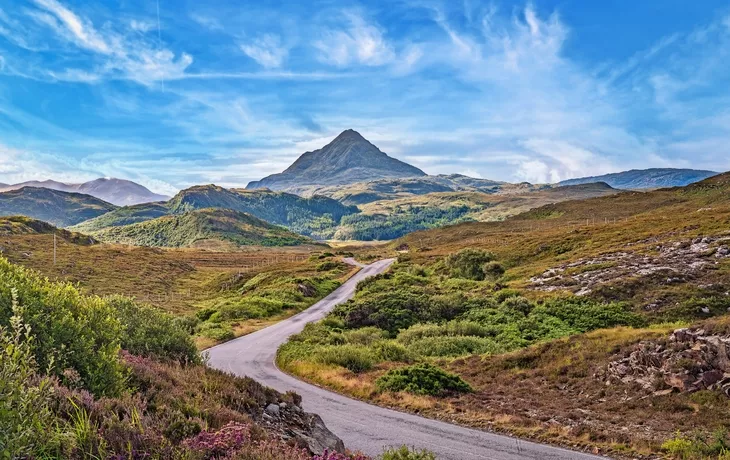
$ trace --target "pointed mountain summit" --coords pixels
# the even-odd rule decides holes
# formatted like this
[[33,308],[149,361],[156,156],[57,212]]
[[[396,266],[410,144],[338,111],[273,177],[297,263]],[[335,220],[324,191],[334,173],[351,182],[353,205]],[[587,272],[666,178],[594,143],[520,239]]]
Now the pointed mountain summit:
[[321,149],[304,153],[285,171],[248,184],[248,189],[263,188],[292,191],[309,186],[321,186],[342,185],[388,178],[405,178],[426,176],[424,172],[417,168],[387,155],[353,129],[347,129]]

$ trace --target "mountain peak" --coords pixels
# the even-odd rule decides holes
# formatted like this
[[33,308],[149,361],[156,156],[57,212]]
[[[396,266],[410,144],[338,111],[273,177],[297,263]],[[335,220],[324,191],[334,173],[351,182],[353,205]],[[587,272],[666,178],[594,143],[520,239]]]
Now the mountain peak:
[[360,133],[352,129],[346,129],[337,136],[334,141],[341,140],[351,140],[368,142]]
[[383,179],[421,177],[427,175],[419,169],[389,156],[362,136],[358,131],[347,129],[341,133],[331,142],[320,149],[302,154],[297,160],[282,173],[269,176],[261,180],[248,184],[248,189],[267,188],[295,192],[305,187],[314,185],[321,186],[342,185]]

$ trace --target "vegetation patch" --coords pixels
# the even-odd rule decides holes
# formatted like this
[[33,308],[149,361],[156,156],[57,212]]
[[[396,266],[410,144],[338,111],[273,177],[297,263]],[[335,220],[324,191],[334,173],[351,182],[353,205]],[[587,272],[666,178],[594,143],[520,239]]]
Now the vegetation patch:
[[450,393],[458,393],[471,392],[472,388],[459,376],[446,372],[442,369],[426,363],[422,363],[407,367],[391,370],[376,380],[376,385],[379,391],[385,391],[398,392],[403,391],[415,394],[435,396],[443,396]]

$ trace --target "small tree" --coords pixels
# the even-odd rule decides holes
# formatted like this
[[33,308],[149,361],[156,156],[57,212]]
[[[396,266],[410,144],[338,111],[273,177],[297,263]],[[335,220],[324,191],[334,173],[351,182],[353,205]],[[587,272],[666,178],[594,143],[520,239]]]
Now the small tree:
[[469,279],[480,281],[485,279],[485,273],[483,267],[488,263],[494,260],[495,256],[491,253],[485,250],[470,248],[466,248],[456,253],[450,254],[445,260],[445,265],[449,270],[452,277]]

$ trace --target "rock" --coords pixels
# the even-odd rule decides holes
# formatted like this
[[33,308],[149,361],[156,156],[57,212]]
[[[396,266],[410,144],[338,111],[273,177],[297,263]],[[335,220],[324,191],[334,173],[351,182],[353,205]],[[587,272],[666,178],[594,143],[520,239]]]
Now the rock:
[[304,441],[311,452],[318,454],[325,451],[345,453],[345,447],[343,441],[331,432],[325,425],[321,417],[315,414],[305,414],[305,421],[307,432],[299,432],[294,430],[298,437]]
[[265,412],[269,415],[273,417],[279,417],[280,415],[280,406],[274,403],[270,404],[265,408]]
[[675,330],[665,342],[642,342],[635,346],[627,356],[619,357],[608,364],[605,371],[597,373],[598,377],[604,379],[607,384],[619,383],[628,384],[635,384],[655,395],[668,394],[666,389],[687,393],[703,390],[718,390],[730,396],[730,336],[708,335],[706,331],[700,328],[685,328]]
[[312,286],[303,283],[299,283],[301,284],[298,284],[298,289],[301,294],[306,297],[312,297],[316,296],[317,292],[315,288]]

